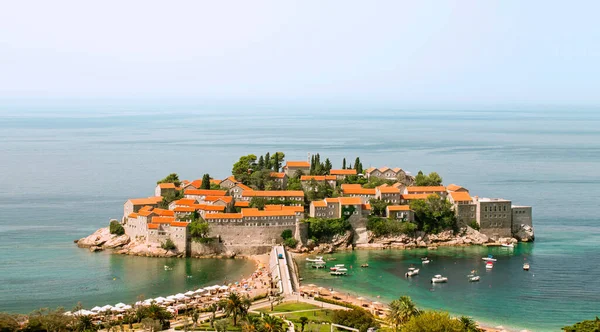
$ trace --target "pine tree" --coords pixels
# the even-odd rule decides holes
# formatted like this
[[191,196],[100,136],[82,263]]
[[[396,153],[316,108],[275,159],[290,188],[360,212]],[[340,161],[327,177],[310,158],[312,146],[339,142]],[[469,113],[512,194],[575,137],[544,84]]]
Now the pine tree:
[[267,152],[264,159],[265,164],[265,168],[267,169],[271,169],[271,165],[270,154],[271,153]]
[[363,167],[362,162],[359,162],[358,165],[357,169],[356,167],[357,171],[357,174],[362,174],[363,172]]
[[332,168],[332,165],[328,157],[325,161],[324,168],[325,173],[328,174]]
[[275,172],[279,172],[279,156],[276,152],[274,155],[273,169]]
[[204,174],[202,179],[201,188],[202,189],[210,189],[210,175],[208,174]]
[[343,158],[342,169],[346,169],[346,160],[347,159]]
[[355,169],[358,171],[358,168],[360,164],[360,158],[358,157],[355,159],[354,168]]
[[265,165],[264,163],[264,159],[262,155],[259,157],[258,164],[258,169],[260,170],[264,169]]

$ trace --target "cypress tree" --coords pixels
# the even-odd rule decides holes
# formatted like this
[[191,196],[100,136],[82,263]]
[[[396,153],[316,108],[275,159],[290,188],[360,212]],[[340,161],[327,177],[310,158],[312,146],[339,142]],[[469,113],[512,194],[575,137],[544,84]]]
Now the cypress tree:
[[347,159],[343,158],[342,169],[346,169],[346,160]]
[[279,172],[279,156],[276,152],[274,155],[273,169],[275,172]]
[[265,168],[267,169],[271,169],[271,165],[270,154],[271,153],[267,152],[264,159],[265,164]]
[[265,165],[263,156],[262,155],[259,157],[258,164],[258,169],[260,170],[264,169]]
[[360,163],[360,158],[358,156],[355,160],[354,167],[358,172],[358,168]]
[[324,166],[325,173],[328,174],[332,168],[332,165],[329,159],[330,158],[326,158]]
[[210,178],[209,174],[204,174],[202,179],[201,188],[202,189],[210,189]]

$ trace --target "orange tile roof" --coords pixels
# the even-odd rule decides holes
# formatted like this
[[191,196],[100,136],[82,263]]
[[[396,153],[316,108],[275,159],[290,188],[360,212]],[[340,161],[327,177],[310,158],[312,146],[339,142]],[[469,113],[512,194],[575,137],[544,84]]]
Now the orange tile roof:
[[472,200],[472,199],[468,192],[461,192],[452,191],[450,194],[452,198],[456,203],[456,201],[460,201],[462,202],[467,201],[471,202]]
[[364,171],[366,172],[364,173],[370,173],[375,170],[377,169],[374,167],[370,167]]
[[379,168],[379,171],[382,172],[382,173],[388,171],[386,170],[390,170],[390,168],[386,166]]
[[137,212],[139,216],[147,217],[153,214],[153,212],[148,210],[141,210]]
[[212,179],[211,178],[210,183],[218,185],[222,182],[222,180],[216,179]]
[[249,207],[250,202],[248,201],[236,201],[234,205],[236,207]]
[[327,207],[327,203],[324,201],[313,201],[312,203],[314,207]]
[[147,228],[150,229],[157,229],[159,228],[159,224],[157,224],[149,223],[148,225],[147,223]]
[[130,213],[128,216],[128,218],[136,218],[139,216],[135,213]]
[[228,204],[233,200],[233,197],[231,196],[206,196],[203,200],[207,202],[214,202],[218,200],[222,200],[224,202]]
[[188,189],[184,191],[184,195],[206,196],[225,196],[226,192],[226,191],[222,190],[218,190],[198,189]]
[[330,170],[330,175],[356,175],[357,173],[356,169],[334,169]]
[[362,209],[367,210],[371,210],[371,205],[367,203],[368,204],[362,204]]
[[162,196],[152,196],[154,197],[143,198],[139,198],[129,199],[128,201],[132,203],[132,204],[136,206],[139,205],[155,205],[162,201]]
[[283,178],[285,177],[285,173],[271,172],[270,175],[271,178]]
[[238,183],[235,185],[243,190],[253,190],[253,189],[241,183]]
[[403,186],[403,184],[398,182],[396,184],[395,182],[392,186],[392,187],[398,188],[402,186]]
[[391,205],[387,206],[388,211],[410,211],[410,206],[408,205]]
[[253,208],[245,208],[240,210],[243,217],[255,217],[278,216],[295,216],[295,212],[291,210],[272,210],[268,211],[260,210]]
[[162,189],[175,189],[176,187],[174,183],[161,183],[157,185]]
[[224,211],[226,207],[221,205],[212,205],[198,204],[193,207],[197,210],[210,211]]
[[306,168],[310,168],[310,163],[305,161],[287,161],[285,166],[287,167]]
[[342,190],[346,189],[357,188],[362,188],[362,185],[358,184],[342,184],[341,187]]
[[400,168],[393,168],[392,170],[397,173],[403,170]]
[[360,198],[358,197],[339,197],[339,201],[341,205],[361,205],[362,203]]
[[140,207],[140,211],[151,211],[154,207],[147,205],[145,207],[144,205],[141,209]]
[[376,190],[373,188],[374,189],[362,188],[357,188],[351,187],[353,188],[344,188],[343,190],[343,194],[346,195],[374,195],[376,194]]
[[283,210],[298,212],[304,212],[304,207],[302,206],[289,206],[274,204],[268,204],[264,206],[264,210],[267,211],[285,211]]
[[174,227],[186,227],[190,224],[189,223],[183,222],[179,222],[173,221],[175,222],[171,222],[171,226]]
[[416,200],[423,199],[421,200],[427,199],[427,197],[431,194],[402,194],[401,197],[401,199],[408,200]]
[[181,199],[174,201],[175,205],[184,206],[190,206],[196,203],[196,199],[188,198],[184,198],[182,199]]
[[228,177],[224,180],[221,182],[228,180],[232,182],[237,183],[237,181],[233,175],[232,175]]
[[339,197],[337,198],[327,198],[323,200],[328,204],[335,203],[339,204],[340,202]]
[[152,218],[152,223],[159,224],[170,224],[170,223],[175,221],[175,219],[174,217],[170,217],[159,216]]
[[331,175],[323,175],[319,176],[313,175],[304,175],[299,179],[302,181],[308,181],[312,180],[319,181],[326,181],[336,180],[336,177]]
[[216,213],[212,214],[207,214],[204,218],[205,220],[218,219],[242,219],[242,214],[240,213]]
[[387,187],[381,186],[377,188],[381,194],[399,194],[400,192],[399,188],[386,186]]
[[197,189],[201,188],[202,182],[202,180],[201,179],[198,179],[194,180],[187,185],[188,186],[193,187]]
[[189,206],[178,206],[172,211],[177,212],[194,212],[197,210],[193,207]]
[[304,197],[304,192],[300,190],[291,190],[289,191],[243,191],[242,194],[243,197]]
[[152,212],[159,216],[174,216],[174,211],[157,208],[152,211]]
[[461,189],[465,189],[464,187],[454,184],[450,184],[445,188],[449,191],[456,191]]
[[446,188],[443,186],[411,186],[407,187],[407,193],[422,192],[429,192],[433,193],[438,192],[445,192]]

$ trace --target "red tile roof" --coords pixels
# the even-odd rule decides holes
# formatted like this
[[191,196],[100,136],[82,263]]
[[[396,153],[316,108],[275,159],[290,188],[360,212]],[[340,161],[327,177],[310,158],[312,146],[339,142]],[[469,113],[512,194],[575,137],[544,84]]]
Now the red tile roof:
[[141,210],[137,212],[139,216],[147,217],[153,214],[153,212],[149,210]]
[[399,194],[400,192],[399,188],[386,186],[381,186],[377,188],[381,194]]
[[228,204],[232,202],[233,198],[232,196],[206,196],[203,200],[207,202],[214,202],[218,200],[222,200],[223,202]]
[[360,198],[358,197],[340,197],[338,198],[341,205],[361,205],[362,203]]
[[313,204],[314,207],[327,207],[327,203],[324,201],[314,201],[310,203]]
[[193,207],[189,206],[177,206],[179,207],[174,207],[176,208],[172,211],[177,212],[194,212],[197,210]]
[[234,205],[236,207],[249,207],[250,202],[248,201],[236,201]]
[[444,186],[411,186],[406,188],[408,193],[423,192],[429,193],[444,192],[447,190]]
[[136,218],[139,216],[135,213],[130,213],[128,216],[128,218]]
[[273,204],[268,204],[264,206],[264,210],[269,211],[280,211],[285,210],[297,212],[304,212],[304,207],[302,206],[289,206]]
[[287,161],[286,165],[284,166],[288,167],[305,168],[310,168],[310,163],[309,163],[305,161]]
[[162,196],[152,196],[154,197],[143,198],[139,198],[129,199],[128,201],[132,203],[134,206],[143,205],[155,205],[162,201]]
[[174,183],[161,183],[157,185],[162,189],[175,189],[176,187]]
[[238,183],[235,185],[243,190],[253,190],[253,189],[241,183]]
[[174,201],[175,205],[182,206],[190,206],[196,203],[196,199],[188,198],[184,198],[182,199],[181,199]]
[[465,189],[464,187],[454,184],[450,184],[445,188],[449,191],[456,191],[461,189]]
[[220,219],[242,219],[242,214],[240,213],[215,213],[211,214],[206,214],[204,218],[205,220]]
[[342,184],[341,187],[342,190],[347,189],[356,188],[354,189],[361,188],[362,188],[362,185],[358,184]]
[[218,190],[198,189],[188,189],[184,191],[184,195],[203,196],[225,196],[226,192],[225,190]]
[[357,173],[356,169],[334,169],[330,170],[330,175],[356,175]]
[[227,207],[220,205],[212,205],[198,204],[193,207],[197,210],[210,211],[225,211],[225,208]]
[[174,211],[168,210],[163,209],[155,208],[152,212],[159,216],[174,216]]
[[313,175],[302,175],[300,179],[302,181],[308,181],[312,180],[319,181],[331,181],[331,180],[335,181],[336,179],[336,177],[331,175],[323,175],[319,176]]
[[388,211],[410,211],[410,206],[408,205],[391,205],[387,206]]
[[285,173],[271,172],[270,175],[271,178],[283,178],[285,177]]
[[242,197],[304,197],[304,192],[300,190],[296,190],[296,191],[291,190],[289,191],[243,191],[242,193]]
[[168,217],[159,216],[152,218],[152,223],[159,224],[170,224],[170,223],[175,221],[175,218],[173,217]]
[[458,202],[458,201],[462,202],[469,201],[467,202],[472,202],[472,199],[468,192],[461,192],[452,191],[450,194],[452,198],[453,201]]
[[241,213],[243,217],[255,217],[278,216],[295,216],[295,212],[291,210],[270,210],[268,211],[260,210],[252,208],[244,208],[246,209],[241,209]]
[[159,224],[157,224],[149,223],[148,225],[147,223],[147,228],[150,229],[157,229],[159,228]]
[[401,197],[401,199],[408,200],[419,200],[419,199],[423,200],[427,199],[427,197],[431,194],[402,194]]
[[376,190],[375,189],[361,188],[357,188],[351,187],[353,188],[344,188],[343,190],[343,194],[346,195],[374,195],[376,194]]
[[171,222],[171,226],[174,227],[186,227],[190,224],[189,223],[183,222],[179,222],[173,221],[175,222]]

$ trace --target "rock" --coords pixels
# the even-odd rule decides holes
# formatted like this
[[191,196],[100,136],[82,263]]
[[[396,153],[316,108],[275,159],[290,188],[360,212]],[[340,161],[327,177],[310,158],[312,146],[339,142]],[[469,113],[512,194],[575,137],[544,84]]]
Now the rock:
[[225,254],[226,257],[229,258],[235,258],[236,256],[236,252],[231,251],[227,251]]
[[103,249],[102,247],[98,246],[93,246],[89,247],[89,250],[92,252],[102,251]]
[[513,234],[514,237],[519,241],[526,242],[533,241],[535,240],[534,231],[532,227],[528,225],[521,224],[518,228]]
[[111,235],[108,227],[99,229],[91,235],[88,236],[77,241],[77,246],[83,248],[88,248],[94,246],[100,246],[111,239],[113,235]]
[[118,236],[114,236],[109,240],[104,243],[103,246],[106,249],[113,249],[118,247],[122,247],[130,242],[130,240],[129,236],[125,235]]

